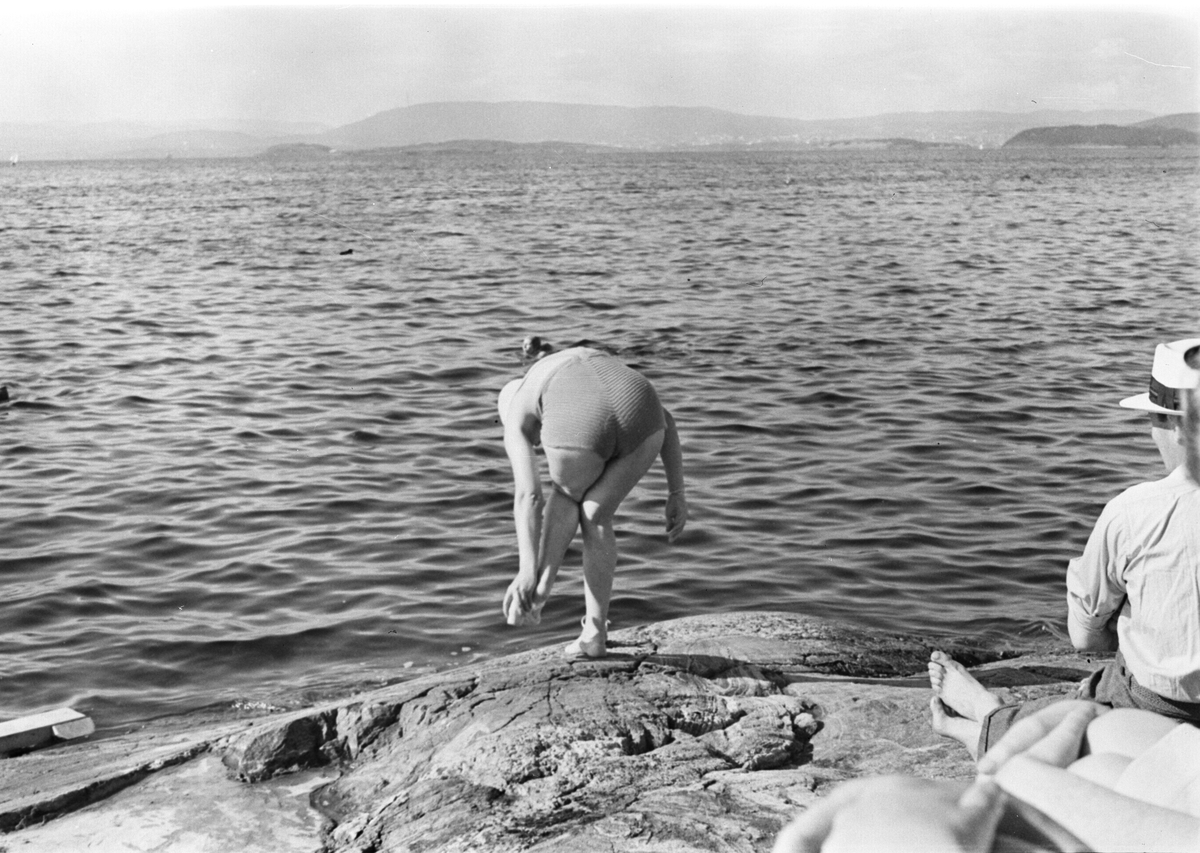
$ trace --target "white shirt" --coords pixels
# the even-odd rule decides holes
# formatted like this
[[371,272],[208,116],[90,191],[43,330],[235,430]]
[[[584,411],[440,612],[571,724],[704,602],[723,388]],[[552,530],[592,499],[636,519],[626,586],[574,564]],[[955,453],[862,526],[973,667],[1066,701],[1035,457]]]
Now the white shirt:
[[1162,480],[1134,485],[1109,502],[1098,520],[1081,556],[1070,561],[1067,574],[1068,620],[1088,633],[1099,632],[1117,612],[1117,640],[1130,672],[1141,686],[1169,699],[1200,703],[1200,486],[1190,480],[1181,466]]

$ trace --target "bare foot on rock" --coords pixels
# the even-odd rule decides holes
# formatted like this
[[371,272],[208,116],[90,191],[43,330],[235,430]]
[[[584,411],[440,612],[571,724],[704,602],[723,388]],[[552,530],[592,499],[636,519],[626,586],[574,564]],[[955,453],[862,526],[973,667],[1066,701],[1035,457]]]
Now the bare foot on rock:
[[953,714],[936,695],[930,699],[931,722],[934,732],[944,737],[950,738],[958,742],[966,748],[973,759],[978,759],[978,743],[982,728],[982,723]]
[[937,734],[954,739],[963,745],[974,758],[978,758],[978,743],[982,728],[982,721],[989,713],[1002,705],[1000,698],[989,691],[960,664],[941,651],[936,649],[932,654],[928,666],[930,681],[934,694],[930,703],[932,728]]
[[928,668],[931,686],[935,695],[945,707],[958,716],[979,723],[991,712],[1003,704],[997,696],[989,691],[960,664],[939,649],[932,652]]

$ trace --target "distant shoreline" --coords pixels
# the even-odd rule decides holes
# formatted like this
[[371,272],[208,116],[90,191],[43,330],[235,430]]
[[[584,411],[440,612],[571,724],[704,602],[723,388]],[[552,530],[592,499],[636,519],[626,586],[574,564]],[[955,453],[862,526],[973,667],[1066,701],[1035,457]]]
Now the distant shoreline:
[[[420,148],[467,150],[502,144],[540,146],[557,150],[682,151],[707,150],[805,150],[824,147],[928,147],[999,148],[1010,144],[1081,145],[1099,144],[1138,145],[1196,145],[1200,128],[1200,112],[1160,116],[1138,111],[1043,111],[1024,113],[973,111],[885,114],[851,119],[805,120],[740,114],[707,108],[651,107],[638,108],[538,102],[452,102],[423,104],[389,110],[341,127],[329,128],[252,121],[200,122],[159,125],[118,122],[95,124],[52,123],[30,124],[0,123],[0,150],[25,161],[251,157],[279,149],[312,152],[322,147],[341,152]],[[1065,133],[1052,128],[1077,128]]]

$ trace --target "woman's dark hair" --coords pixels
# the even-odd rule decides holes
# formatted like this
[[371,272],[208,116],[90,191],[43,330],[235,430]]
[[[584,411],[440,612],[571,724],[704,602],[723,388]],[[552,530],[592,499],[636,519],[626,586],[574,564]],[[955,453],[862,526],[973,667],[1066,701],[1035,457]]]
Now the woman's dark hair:
[[553,352],[553,346],[547,341],[543,341],[539,336],[528,336],[523,340],[522,347],[523,355],[527,358],[537,358],[548,353]]

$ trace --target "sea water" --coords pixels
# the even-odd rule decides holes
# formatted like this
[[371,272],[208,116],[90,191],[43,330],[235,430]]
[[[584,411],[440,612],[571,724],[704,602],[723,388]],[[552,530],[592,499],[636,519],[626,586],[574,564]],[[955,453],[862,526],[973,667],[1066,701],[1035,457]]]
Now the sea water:
[[521,372],[524,335],[606,348],[649,377],[680,425],[691,514],[685,534],[672,546],[664,538],[665,477],[656,465],[618,515],[620,559],[611,614],[614,629],[692,614],[770,609],[835,619],[863,629],[970,637],[997,645],[1064,641],[1064,573],[1104,503],[1127,485],[1163,472],[1144,420],[1115,402],[1146,387],[1154,343],[1200,333],[1200,160],[1189,150],[927,150],[923,151],[414,153],[292,162],[260,159],[21,163],[0,173],[0,379],[12,399],[0,409],[0,719],[65,704],[93,715],[103,734],[158,716],[205,708],[264,707],[573,639],[582,610],[578,543],[572,548],[540,627],[506,627],[500,600],[517,567],[509,468],[494,410],[497,389]]

